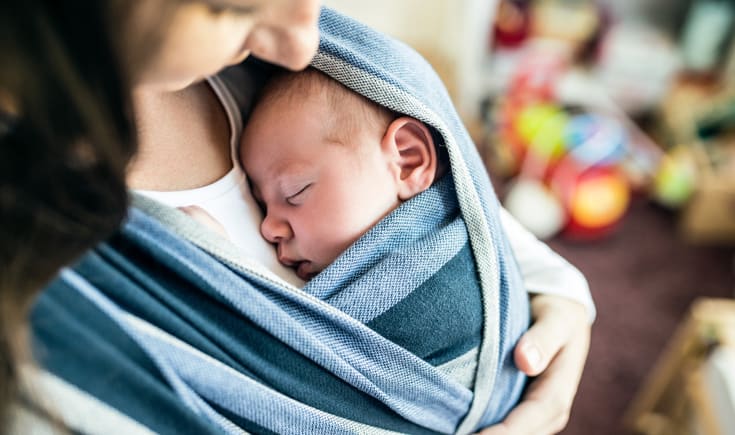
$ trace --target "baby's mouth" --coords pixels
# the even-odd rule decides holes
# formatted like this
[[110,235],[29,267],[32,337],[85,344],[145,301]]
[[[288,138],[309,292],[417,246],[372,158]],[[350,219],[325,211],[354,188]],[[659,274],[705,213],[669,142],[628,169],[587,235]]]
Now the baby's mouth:
[[297,276],[301,279],[305,281],[309,280],[318,274],[318,272],[313,271],[312,262],[308,260],[299,260],[288,258],[287,256],[283,255],[279,246],[278,251],[278,259],[280,263],[287,267],[292,268],[295,270]]

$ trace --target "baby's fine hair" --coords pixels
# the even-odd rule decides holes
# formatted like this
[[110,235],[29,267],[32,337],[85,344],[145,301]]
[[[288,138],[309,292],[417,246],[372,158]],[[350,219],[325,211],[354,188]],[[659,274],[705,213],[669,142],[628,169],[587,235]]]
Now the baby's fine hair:
[[307,97],[319,92],[325,96],[332,116],[324,121],[328,126],[328,131],[334,135],[333,139],[337,142],[344,144],[348,143],[349,137],[355,132],[365,128],[373,128],[382,133],[386,130],[391,121],[398,117],[395,113],[348,88],[339,82],[313,67],[300,71],[285,71],[276,75],[264,86],[259,95],[257,105],[264,105],[274,104],[285,99],[288,104],[300,105]]

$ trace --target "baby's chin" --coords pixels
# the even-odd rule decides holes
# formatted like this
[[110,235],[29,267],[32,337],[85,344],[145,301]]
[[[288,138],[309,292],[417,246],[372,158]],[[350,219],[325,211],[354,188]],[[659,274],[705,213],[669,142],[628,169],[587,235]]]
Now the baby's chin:
[[299,262],[296,266],[296,273],[299,278],[305,281],[308,281],[312,279],[321,272],[322,268],[316,267],[311,261],[306,260]]

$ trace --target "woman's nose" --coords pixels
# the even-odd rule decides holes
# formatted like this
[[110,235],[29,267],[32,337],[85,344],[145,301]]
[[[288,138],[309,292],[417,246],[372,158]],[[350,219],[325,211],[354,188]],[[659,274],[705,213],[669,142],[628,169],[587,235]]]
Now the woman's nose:
[[308,66],[316,51],[318,44],[318,30],[317,23],[319,12],[319,2],[314,0],[297,0],[289,2],[284,2],[277,11],[272,11],[272,19],[262,24],[252,31],[248,41],[248,47],[253,55],[262,59],[285,67],[294,70],[299,70]]
[[266,240],[271,243],[278,243],[289,240],[293,234],[289,223],[284,219],[279,218],[267,213],[261,224],[261,233]]

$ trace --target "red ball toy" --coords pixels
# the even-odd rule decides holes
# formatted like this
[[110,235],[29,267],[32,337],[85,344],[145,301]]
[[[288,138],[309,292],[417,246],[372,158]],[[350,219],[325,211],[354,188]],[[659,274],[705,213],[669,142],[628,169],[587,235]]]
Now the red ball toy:
[[598,166],[584,169],[574,162],[570,160],[556,168],[552,181],[552,187],[560,196],[567,211],[568,219],[562,234],[571,238],[582,239],[594,239],[606,236],[615,228],[624,215],[630,202],[630,189],[625,176],[615,166]]

